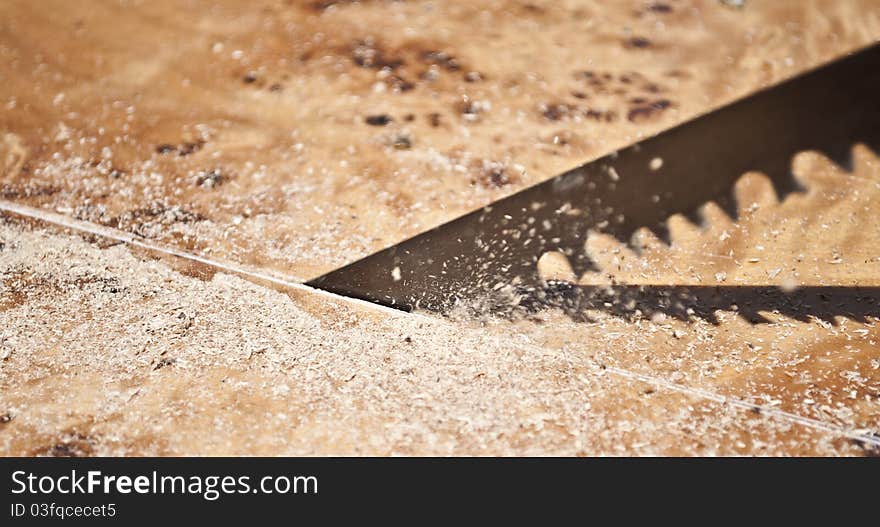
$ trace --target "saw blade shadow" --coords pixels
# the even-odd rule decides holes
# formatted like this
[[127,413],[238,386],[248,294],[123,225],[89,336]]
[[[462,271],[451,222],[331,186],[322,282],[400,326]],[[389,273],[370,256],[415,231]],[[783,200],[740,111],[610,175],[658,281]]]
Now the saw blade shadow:
[[714,324],[720,324],[717,311],[736,313],[752,324],[773,322],[765,314],[774,314],[801,321],[817,319],[836,325],[838,317],[844,317],[861,323],[880,318],[880,287],[830,286],[808,286],[786,291],[776,286],[725,285],[713,286],[665,285],[630,285],[584,286],[563,282],[549,282],[542,289],[518,296],[516,307],[503,308],[499,302],[495,314],[512,314],[519,309],[532,315],[546,309],[559,309],[576,322],[592,322],[596,320],[595,313],[602,312],[628,319],[651,318],[658,314],[681,320],[702,319]]

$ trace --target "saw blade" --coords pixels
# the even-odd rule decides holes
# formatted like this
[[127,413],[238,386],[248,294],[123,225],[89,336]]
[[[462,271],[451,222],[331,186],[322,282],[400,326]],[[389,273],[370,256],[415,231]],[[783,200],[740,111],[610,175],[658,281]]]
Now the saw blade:
[[860,142],[877,151],[880,138],[880,45],[874,45],[727,105],[524,190],[310,281],[310,285],[340,294],[408,310],[416,308],[442,312],[500,290],[514,289],[527,305],[558,297],[552,292],[560,284],[549,284],[538,277],[537,262],[542,255],[553,250],[568,256],[576,276],[594,267],[583,248],[588,232],[606,233],[626,243],[635,230],[645,227],[666,238],[665,220],[674,214],[691,214],[705,202],[730,203],[730,188],[743,173],[757,170],[769,177],[780,196],[799,189],[789,167],[795,153],[817,149],[840,164],[848,165],[851,146]]

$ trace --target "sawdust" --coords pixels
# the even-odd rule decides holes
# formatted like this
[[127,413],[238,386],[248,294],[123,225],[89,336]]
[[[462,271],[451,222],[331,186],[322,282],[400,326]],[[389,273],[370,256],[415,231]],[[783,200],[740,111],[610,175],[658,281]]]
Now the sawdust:
[[26,271],[31,278],[15,285],[29,300],[0,313],[4,357],[0,365],[0,410],[8,417],[0,427],[0,451],[7,455],[206,454],[792,454],[858,454],[871,447],[822,430],[742,410],[701,397],[609,374],[594,358],[601,342],[584,341],[575,349],[536,347],[529,337],[401,313],[389,313],[300,291],[277,292],[219,272],[208,281],[181,275],[154,257],[133,255],[124,244],[102,248],[79,237],[5,219],[0,227],[0,271],[5,276]]

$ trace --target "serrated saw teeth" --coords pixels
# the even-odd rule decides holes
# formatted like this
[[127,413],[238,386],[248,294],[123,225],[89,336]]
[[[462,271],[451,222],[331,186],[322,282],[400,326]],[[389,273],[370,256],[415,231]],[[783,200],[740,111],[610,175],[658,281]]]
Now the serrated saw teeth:
[[739,219],[763,207],[771,207],[777,205],[779,201],[776,191],[771,180],[764,174],[757,172],[750,172],[743,175],[734,185],[734,194],[737,210],[737,218]]

